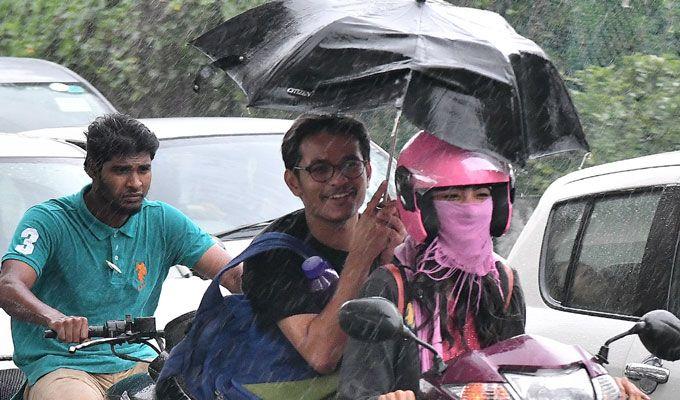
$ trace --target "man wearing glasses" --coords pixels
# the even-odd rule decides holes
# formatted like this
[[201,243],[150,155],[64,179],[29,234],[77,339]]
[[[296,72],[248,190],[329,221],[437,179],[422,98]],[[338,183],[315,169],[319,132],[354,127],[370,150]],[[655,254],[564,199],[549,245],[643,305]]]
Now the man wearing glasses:
[[387,185],[384,181],[368,204],[364,213],[360,216],[358,211],[364,200],[371,173],[370,158],[370,139],[362,123],[349,117],[322,115],[303,115],[297,119],[283,138],[282,154],[286,169],[284,179],[293,194],[302,200],[305,208],[279,218],[264,231],[284,232],[300,238],[317,250],[340,276],[334,291],[324,298],[313,292],[301,268],[302,258],[287,250],[270,251],[247,261],[244,266],[243,287],[255,310],[265,323],[276,324],[312,368],[322,374],[334,372],[341,357],[346,339],[338,324],[338,310],[345,301],[355,298],[367,278],[372,266],[391,261],[394,248],[404,239],[405,231],[398,217],[394,200],[379,204]]

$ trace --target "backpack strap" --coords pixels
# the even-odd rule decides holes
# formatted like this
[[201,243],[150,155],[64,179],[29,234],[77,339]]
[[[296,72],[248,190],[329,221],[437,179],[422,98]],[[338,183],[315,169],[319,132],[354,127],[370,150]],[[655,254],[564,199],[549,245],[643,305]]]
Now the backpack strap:
[[[502,267],[502,273],[505,277],[505,282],[507,283],[506,290],[506,294],[504,300],[504,311],[508,310],[510,305],[514,284],[514,272],[510,267],[503,263],[499,261]],[[499,270],[500,272],[500,267]]]
[[222,274],[238,265],[242,262],[261,253],[276,249],[286,249],[292,251],[305,259],[319,254],[315,250],[298,238],[282,232],[267,232],[256,237],[244,251],[234,258],[218,272],[214,279],[219,281]]
[[403,316],[405,309],[405,297],[404,278],[401,269],[394,264],[391,263],[384,266],[388,271],[392,274],[397,286],[398,294],[398,302],[397,306],[399,311]]
[[237,266],[247,259],[268,251],[278,249],[286,249],[291,251],[306,259],[313,256],[318,256],[318,252],[298,238],[288,234],[280,232],[266,232],[256,237],[244,251],[234,258],[218,272],[211,283],[206,290],[201,302],[199,308],[207,307],[209,302],[222,301],[223,297],[219,289],[221,276],[226,272]]

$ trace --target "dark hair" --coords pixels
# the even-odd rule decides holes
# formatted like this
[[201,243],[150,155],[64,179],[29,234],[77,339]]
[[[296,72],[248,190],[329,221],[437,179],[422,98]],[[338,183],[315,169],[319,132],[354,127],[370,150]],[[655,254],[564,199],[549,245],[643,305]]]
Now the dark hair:
[[323,132],[333,135],[347,135],[352,137],[357,140],[359,145],[362,156],[365,161],[370,161],[370,138],[364,125],[359,121],[351,117],[338,115],[303,114],[296,119],[283,138],[281,148],[282,156],[286,169],[293,169],[300,161],[302,157],[300,150],[300,145],[306,137]]
[[[503,326],[506,321],[519,318],[520,314],[515,304],[522,293],[513,293],[512,298],[513,305],[508,310],[504,310],[505,302],[497,281],[488,274],[481,278],[481,288],[476,284],[472,284],[466,279],[459,293],[469,294],[470,304],[462,300],[465,296],[461,296],[461,300],[456,303],[455,315],[449,316],[447,309],[447,298],[446,293],[450,293],[450,287],[459,277],[463,271],[456,271],[458,273],[443,281],[436,281],[423,274],[416,275],[411,289],[422,306],[421,310],[425,318],[421,325],[416,327],[416,330],[420,330],[432,320],[435,309],[435,299],[439,296],[440,307],[441,337],[453,344],[453,339],[444,321],[452,320],[455,327],[462,333],[467,316],[468,306],[474,311],[478,295],[481,289],[479,308],[474,319],[475,327],[481,347],[483,348],[502,340],[506,330]],[[418,262],[423,256],[422,250],[430,243],[426,243],[419,246]],[[505,268],[497,263],[495,266],[499,268]],[[467,344],[463,342],[464,348]]]
[[86,133],[86,149],[85,170],[99,171],[104,163],[117,156],[128,156],[148,152],[152,160],[159,146],[159,142],[155,135],[143,124],[137,120],[125,114],[114,113],[97,117],[88,127]]

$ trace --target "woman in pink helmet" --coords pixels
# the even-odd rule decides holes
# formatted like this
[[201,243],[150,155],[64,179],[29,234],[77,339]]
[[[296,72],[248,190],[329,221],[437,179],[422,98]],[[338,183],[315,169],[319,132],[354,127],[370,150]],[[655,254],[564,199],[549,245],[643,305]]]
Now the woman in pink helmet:
[[[395,249],[394,265],[384,266],[372,272],[362,291],[362,297],[381,296],[399,305],[407,322],[420,338],[433,345],[446,362],[467,351],[486,347],[524,332],[526,310],[523,295],[516,272],[498,260],[493,253],[492,237],[501,236],[509,228],[514,190],[512,173],[510,165],[486,154],[460,149],[423,130],[407,143],[400,154],[395,175],[398,197],[397,208],[408,233],[405,243]],[[342,361],[338,399],[410,400],[415,398],[421,374],[433,366],[431,352],[418,348],[414,341],[398,339],[372,343],[349,339]],[[650,399],[625,378],[615,378],[625,399]]]
[[[362,296],[380,296],[402,305],[405,318],[420,338],[432,344],[447,361],[470,349],[479,349],[524,332],[525,306],[522,292],[515,272],[497,260],[493,253],[492,236],[501,236],[509,228],[513,191],[513,180],[510,165],[485,154],[464,150],[449,144],[423,130],[408,142],[400,154],[395,175],[399,199],[398,210],[409,235],[404,243],[395,250],[395,266],[385,266],[374,271],[363,289]],[[417,392],[420,374],[433,366],[432,356],[427,350],[421,351],[413,341],[394,340],[377,343],[367,343],[350,339],[343,358],[339,392],[340,398],[354,399],[371,398],[399,390]],[[404,290],[398,290],[397,280],[404,282]],[[402,398],[390,393],[389,398]]]

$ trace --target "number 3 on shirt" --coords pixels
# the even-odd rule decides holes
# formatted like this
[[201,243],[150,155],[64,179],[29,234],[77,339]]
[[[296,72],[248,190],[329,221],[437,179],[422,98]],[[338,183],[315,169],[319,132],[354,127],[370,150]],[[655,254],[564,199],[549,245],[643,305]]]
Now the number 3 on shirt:
[[21,237],[25,239],[24,240],[22,245],[16,245],[15,250],[25,255],[31,255],[34,249],[34,243],[39,239],[39,235],[36,229],[32,228],[27,228],[21,233]]

